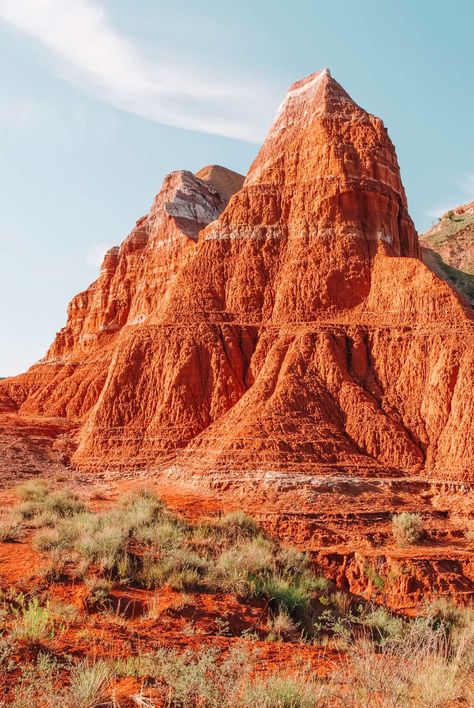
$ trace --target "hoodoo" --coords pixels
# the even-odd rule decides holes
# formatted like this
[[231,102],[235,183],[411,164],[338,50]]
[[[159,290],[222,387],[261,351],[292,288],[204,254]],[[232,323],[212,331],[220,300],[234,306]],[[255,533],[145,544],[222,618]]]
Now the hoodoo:
[[171,468],[183,474],[223,475],[241,471],[330,474],[383,477],[393,474],[468,479],[474,471],[474,344],[472,311],[453,289],[422,263],[416,231],[410,218],[395,151],[381,120],[361,109],[325,69],[293,85],[281,105],[273,125],[245,180],[223,167],[206,167],[195,175],[181,171],[168,175],[149,212],[119,247],[108,251],[97,281],[71,301],[66,323],[44,358],[23,375],[0,383],[2,409],[28,414],[71,419],[80,423],[73,463],[84,468]]

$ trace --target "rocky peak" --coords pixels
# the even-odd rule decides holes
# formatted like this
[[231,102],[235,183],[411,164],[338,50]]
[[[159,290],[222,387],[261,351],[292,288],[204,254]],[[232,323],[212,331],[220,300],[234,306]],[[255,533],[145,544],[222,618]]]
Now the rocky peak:
[[213,186],[222,196],[226,202],[237,192],[242,188],[244,181],[244,176],[230,169],[217,165],[208,165],[195,173],[195,176],[201,180]]
[[240,176],[214,165],[195,173],[179,171],[167,176],[148,216],[140,220],[119,251],[110,252],[99,279],[71,302],[66,327],[60,332],[45,361],[21,377],[0,384],[0,400],[13,401],[21,412],[74,418],[82,422],[74,462],[100,471],[105,465],[124,469],[169,464],[189,475],[193,469],[224,476],[259,471],[383,477],[387,472],[448,475],[456,479],[472,477],[473,365],[472,323],[456,293],[422,263],[416,233],[408,212],[395,151],[381,120],[360,109],[325,69],[293,85],[242,187]]
[[319,115],[328,115],[356,109],[362,111],[337,81],[333,80],[329,68],[324,68],[293,84],[289,89],[277,112],[271,132],[278,132],[282,130],[297,126],[302,123],[306,123]]
[[160,227],[164,218],[171,217],[179,230],[188,237],[197,240],[199,231],[217,218],[223,210],[227,203],[226,195],[214,186],[211,181],[205,181],[188,171],[181,170],[172,173],[165,177],[162,187],[155,200],[148,218],[148,226],[155,230]]

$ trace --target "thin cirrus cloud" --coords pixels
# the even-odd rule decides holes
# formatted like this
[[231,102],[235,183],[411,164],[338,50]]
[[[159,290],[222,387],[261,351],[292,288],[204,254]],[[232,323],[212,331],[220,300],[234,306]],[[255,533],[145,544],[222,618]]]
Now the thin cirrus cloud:
[[149,61],[133,43],[112,26],[103,7],[98,0],[0,0],[0,19],[42,43],[59,62],[57,68],[64,77],[99,98],[120,109],[147,119],[185,129],[209,133],[258,143],[265,127],[265,106],[273,103],[264,86],[237,80],[227,75],[220,80],[188,68],[178,68],[172,60]]
[[449,210],[457,207],[463,202],[468,202],[474,200],[474,173],[467,173],[458,180],[455,181],[459,191],[460,189],[463,194],[457,198],[453,199],[449,202],[445,202],[434,207],[426,213],[433,219],[439,219]]
[[101,266],[105,255],[111,246],[102,243],[98,244],[94,244],[87,253],[84,260],[87,264],[91,266],[95,269]]

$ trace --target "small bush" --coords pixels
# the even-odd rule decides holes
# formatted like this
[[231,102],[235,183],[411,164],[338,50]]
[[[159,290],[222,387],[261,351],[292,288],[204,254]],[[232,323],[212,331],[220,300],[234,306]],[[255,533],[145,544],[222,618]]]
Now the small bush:
[[17,507],[16,512],[22,519],[30,521],[38,526],[54,525],[57,519],[70,517],[84,510],[84,504],[75,493],[67,489],[52,491],[44,480],[33,480],[18,486],[15,490],[22,503]]
[[150,526],[144,526],[138,529],[135,535],[136,539],[150,546],[163,551],[168,551],[182,544],[185,539],[185,534],[183,528],[176,521],[169,519],[164,519]]
[[15,493],[17,497],[23,501],[41,501],[46,497],[50,489],[45,480],[41,479],[32,479],[15,487]]
[[93,610],[108,610],[112,604],[111,601],[110,595],[112,588],[112,584],[109,579],[94,576],[85,580],[89,591],[87,599],[87,606]]
[[20,541],[22,537],[22,533],[23,529],[21,524],[19,521],[12,519],[8,519],[0,522],[0,541],[6,543],[14,543]]
[[107,698],[110,698],[110,692],[108,691],[113,674],[112,668],[105,661],[98,661],[94,663],[90,663],[87,661],[82,661],[72,669],[71,674],[70,692],[71,696],[75,701],[74,705],[80,708],[97,708],[98,705],[108,704]]
[[358,617],[358,621],[364,626],[371,630],[373,640],[378,644],[383,644],[388,641],[399,640],[403,637],[404,623],[402,619],[392,614],[384,607],[380,606],[365,608]]
[[469,695],[472,690],[472,633],[468,640],[461,643],[455,653],[451,653],[442,632],[433,628],[429,620],[419,618],[406,624],[402,636],[385,642],[376,656],[372,644],[367,641],[354,641],[347,646],[347,665],[341,667],[350,676],[353,693],[359,697],[360,705],[375,706],[417,706],[429,708],[445,706],[455,698],[470,705]]
[[316,680],[298,676],[279,676],[273,675],[262,679],[255,679],[247,684],[239,704],[243,708],[315,708],[322,705],[322,701],[327,693],[326,687]]
[[238,537],[243,538],[250,538],[254,537],[260,533],[259,526],[255,520],[242,511],[232,511],[219,518],[216,527],[224,532],[234,538]]
[[39,652],[34,664],[28,664],[22,667],[19,681],[14,692],[14,698],[12,702],[13,708],[30,708],[33,706],[41,706],[45,708],[56,708],[59,704],[64,708],[72,708],[71,704],[66,703],[62,701],[62,691],[58,691],[56,684],[59,676],[58,667],[55,658],[48,654]]
[[411,545],[419,542],[423,536],[424,531],[422,518],[420,514],[405,512],[392,516],[392,531],[396,544],[402,546]]
[[251,539],[261,535],[258,525],[254,520],[242,511],[231,512],[220,517],[209,519],[203,519],[196,525],[196,536],[211,539],[217,544],[227,546],[233,543]]
[[223,551],[216,561],[215,565],[214,580],[216,586],[228,591],[248,596],[255,593],[255,579],[273,575],[276,569],[274,549],[272,543],[260,536],[252,540],[241,543]]
[[299,635],[298,625],[291,617],[286,610],[279,610],[276,614],[270,617],[268,624],[268,631],[269,629],[268,639],[271,640],[288,641],[297,639]]
[[54,635],[54,623],[48,605],[41,607],[37,598],[33,598],[21,609],[13,627],[12,634],[15,638],[20,639],[27,640],[33,643],[37,643],[50,638]]
[[172,650],[163,649],[147,659],[143,668],[162,688],[164,705],[185,707],[204,706],[208,708],[220,708],[224,706],[238,706],[236,690],[248,672],[249,664],[247,655],[239,649],[232,649],[223,660],[215,649],[205,649],[195,653],[188,650],[180,654]]
[[144,561],[141,579],[144,585],[149,588],[167,585],[176,590],[183,590],[196,588],[203,582],[209,565],[208,561],[190,549],[178,547],[157,559],[148,557]]

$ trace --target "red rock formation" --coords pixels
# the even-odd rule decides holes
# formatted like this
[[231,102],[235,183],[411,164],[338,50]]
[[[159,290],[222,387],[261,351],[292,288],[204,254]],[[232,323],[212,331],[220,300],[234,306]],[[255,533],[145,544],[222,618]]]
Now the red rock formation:
[[58,334],[45,359],[21,376],[2,383],[4,407],[30,414],[67,417],[83,423],[74,460],[79,466],[121,468],[173,465],[175,472],[229,475],[236,471],[367,475],[422,474],[464,479],[473,475],[474,354],[471,311],[455,292],[421,262],[417,236],[408,212],[395,152],[382,122],[359,108],[325,69],[292,86],[241,189],[228,198],[240,185],[237,177],[221,168],[206,168],[196,176],[186,172],[173,173],[165,181],[148,216],[140,220],[122,246],[107,253],[98,280],[70,303],[67,326]]

